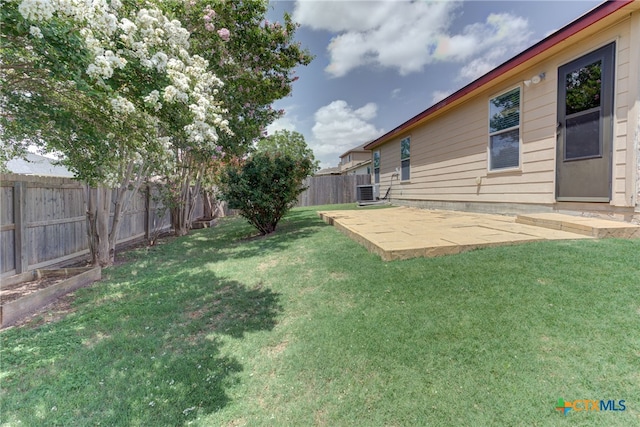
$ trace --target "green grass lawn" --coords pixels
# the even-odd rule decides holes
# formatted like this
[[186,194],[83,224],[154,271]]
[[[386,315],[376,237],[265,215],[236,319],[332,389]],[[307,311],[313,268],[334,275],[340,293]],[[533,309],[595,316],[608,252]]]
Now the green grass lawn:
[[[292,210],[273,236],[251,239],[252,230],[241,218],[227,219],[214,228],[195,231],[185,237],[123,255],[128,262],[103,271],[104,280],[76,293],[71,314],[54,323],[38,322],[0,332],[1,425],[214,426],[283,426],[287,425],[360,426],[623,426],[640,425],[640,241],[618,240],[545,242],[479,250],[452,256],[385,263],[319,219],[314,208]],[[558,399],[625,400],[626,411],[571,411],[565,416],[554,409]]]

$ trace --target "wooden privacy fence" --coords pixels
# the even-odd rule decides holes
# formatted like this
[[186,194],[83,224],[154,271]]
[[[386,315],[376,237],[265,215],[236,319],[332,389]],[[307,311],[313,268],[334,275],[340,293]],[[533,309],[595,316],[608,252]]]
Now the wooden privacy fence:
[[297,206],[312,206],[328,204],[332,204],[351,203],[356,202],[356,186],[370,184],[371,180],[371,175],[332,175],[328,176],[320,176],[308,177],[305,181],[304,185],[309,188],[299,195]]
[[[77,181],[67,178],[40,177],[11,174],[1,174],[0,182],[0,276],[6,276],[52,265],[87,254],[89,250],[87,235],[86,214],[83,185]],[[154,233],[169,230],[171,226],[169,212],[155,197],[158,193],[157,187],[151,186],[141,190],[133,197],[129,207],[123,214],[117,242],[121,244],[135,239],[151,237]],[[196,207],[202,212],[202,201]]]

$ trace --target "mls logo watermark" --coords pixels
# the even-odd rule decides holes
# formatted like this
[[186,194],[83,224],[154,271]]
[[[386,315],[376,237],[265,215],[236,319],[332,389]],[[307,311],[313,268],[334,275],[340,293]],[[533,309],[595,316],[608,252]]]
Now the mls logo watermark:
[[555,408],[556,410],[561,411],[566,415],[572,410],[577,412],[586,411],[625,411],[626,409],[625,400],[598,400],[582,399],[571,401],[566,401],[561,398],[559,398]]

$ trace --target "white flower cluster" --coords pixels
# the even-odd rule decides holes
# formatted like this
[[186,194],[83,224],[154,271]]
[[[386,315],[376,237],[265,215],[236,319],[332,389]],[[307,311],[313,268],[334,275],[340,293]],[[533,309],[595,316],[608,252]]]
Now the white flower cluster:
[[111,99],[111,105],[114,112],[120,114],[126,115],[132,113],[136,110],[132,102],[120,96]]
[[154,111],[159,111],[162,107],[162,103],[159,102],[160,93],[156,90],[151,91],[148,95],[144,97],[144,102],[148,105],[154,109]]
[[51,19],[55,11],[55,8],[51,1],[47,0],[25,0],[19,5],[18,9],[19,13],[26,19],[37,22]]
[[166,53],[162,52],[156,52],[150,59],[152,66],[156,68],[158,72],[164,72],[166,69],[168,61],[168,57]]
[[[193,122],[184,128],[189,140],[194,143],[214,144],[218,139],[218,129],[229,133],[228,122],[221,117],[225,112],[220,106],[216,96],[222,83],[215,75],[208,71],[208,62],[203,58],[189,53],[189,33],[178,20],[170,20],[159,9],[151,7],[144,8],[129,16],[120,16],[120,0],[20,0],[19,12],[24,18],[36,24],[44,22],[55,16],[72,20],[93,56],[93,60],[86,70],[87,74],[100,85],[106,87],[106,83],[118,69],[125,69],[129,63],[138,61],[142,66],[160,73],[159,83],[140,100],[128,99],[127,87],[115,88],[116,94],[111,100],[111,108],[116,113],[126,115],[136,111],[136,105],[145,106],[157,111],[163,108],[163,102],[169,104],[180,103],[188,107],[193,116]],[[43,37],[39,27],[32,26],[30,32],[33,37]]]
[[30,34],[35,37],[38,38],[43,38],[43,35],[39,27],[34,26],[30,26]]
[[195,121],[185,127],[185,130],[187,134],[189,141],[197,144],[202,145],[208,144],[214,145],[218,138],[217,134],[216,129],[205,122],[201,121]]
[[87,67],[87,74],[93,78],[97,79],[100,78],[107,79],[111,77],[115,68],[123,69],[127,63],[126,59],[116,55],[110,50],[106,50],[104,53],[96,56],[94,62]]
[[137,31],[137,27],[135,23],[126,18],[124,18],[120,21],[119,26],[119,28],[123,31],[124,35],[120,37],[123,38],[127,36],[125,35],[130,35],[134,33]]

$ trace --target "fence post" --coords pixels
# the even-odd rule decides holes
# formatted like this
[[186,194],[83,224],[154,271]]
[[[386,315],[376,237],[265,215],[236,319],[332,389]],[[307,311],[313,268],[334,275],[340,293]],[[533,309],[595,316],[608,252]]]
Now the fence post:
[[145,222],[145,238],[150,241],[153,227],[153,220],[154,214],[153,216],[152,195],[152,191],[151,187],[148,183],[146,186],[146,196],[145,205],[146,209]]
[[14,219],[15,228],[14,233],[14,244],[15,264],[16,274],[19,274],[28,271],[28,261],[27,234],[26,211],[26,183],[21,181],[16,181],[14,184],[14,195],[13,199]]

